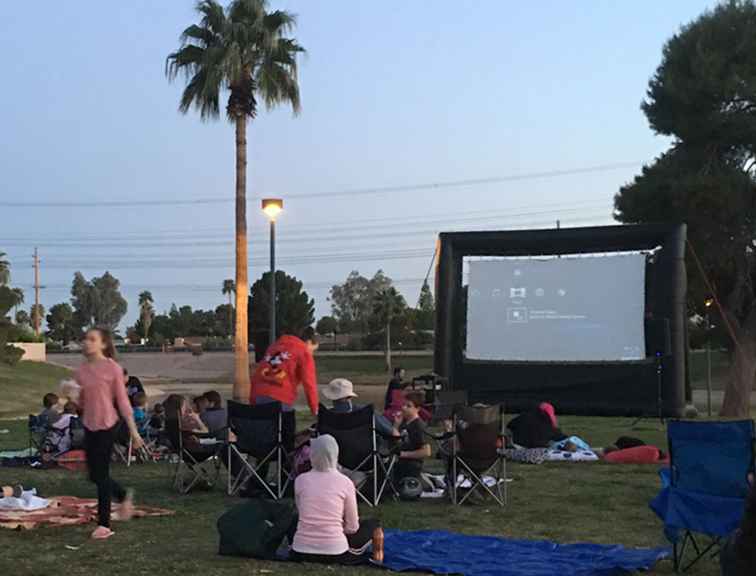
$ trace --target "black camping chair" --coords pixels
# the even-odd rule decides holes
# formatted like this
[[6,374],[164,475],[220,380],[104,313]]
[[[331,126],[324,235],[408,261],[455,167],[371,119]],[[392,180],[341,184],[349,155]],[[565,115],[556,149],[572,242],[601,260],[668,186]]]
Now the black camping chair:
[[220,473],[221,460],[219,456],[225,444],[206,434],[190,433],[182,431],[180,417],[168,417],[165,422],[165,430],[167,438],[177,458],[174,476],[174,486],[180,494],[188,494],[195,485],[202,481],[211,487],[217,483]]
[[[296,423],[295,411],[284,411],[280,402],[252,405],[228,401],[228,427],[236,439],[228,444],[228,459],[230,468],[236,468],[238,462],[238,470],[229,470],[228,481],[228,495],[236,495],[249,480],[255,480],[272,498],[277,500],[283,497],[292,479],[289,462],[294,446],[294,434]],[[276,464],[276,477],[275,486],[271,487],[267,481],[267,471],[271,462]]]
[[[391,475],[396,462],[396,456],[382,456],[378,449],[378,435],[376,431],[374,407],[370,404],[348,413],[337,413],[321,405],[318,414],[317,431],[319,435],[328,434],[334,437],[339,447],[339,464],[353,480],[359,475],[364,474],[364,481],[355,481],[358,496],[370,506],[377,506],[387,486],[395,495],[396,491],[392,484]],[[364,490],[365,485],[372,487],[372,493],[366,494]],[[372,485],[366,483],[370,480]]]
[[[455,413],[451,445],[450,472],[449,485],[452,502],[456,505],[461,505],[475,493],[491,496],[501,507],[507,503],[506,462],[502,452],[505,434],[503,405],[492,406],[475,406],[459,408]],[[487,483],[488,478],[493,478],[494,486]],[[464,495],[460,497],[460,491],[467,491]]]
[[436,425],[447,420],[452,420],[456,411],[467,405],[468,395],[466,390],[451,390],[436,392],[432,406],[433,410],[430,425]]
[[37,452],[42,452],[42,448],[46,435],[48,431],[48,427],[39,416],[30,414],[28,418],[29,446],[30,455],[36,448]]

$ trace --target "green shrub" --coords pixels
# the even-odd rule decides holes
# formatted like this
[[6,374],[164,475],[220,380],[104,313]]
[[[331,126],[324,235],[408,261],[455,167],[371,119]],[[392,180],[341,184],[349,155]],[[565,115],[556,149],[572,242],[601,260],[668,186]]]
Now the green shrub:
[[23,356],[25,352],[21,349],[17,347],[8,344],[4,344],[0,350],[0,362],[4,363],[11,366],[15,366],[20,361]]

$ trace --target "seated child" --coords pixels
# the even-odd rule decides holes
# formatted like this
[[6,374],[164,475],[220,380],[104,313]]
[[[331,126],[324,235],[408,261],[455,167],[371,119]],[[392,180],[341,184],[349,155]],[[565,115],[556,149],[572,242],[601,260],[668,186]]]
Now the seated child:
[[152,412],[149,419],[148,426],[153,432],[158,432],[164,429],[165,423],[165,411],[164,407],[162,403],[155,403],[153,407]]
[[54,424],[61,416],[59,404],[59,396],[53,393],[44,394],[43,401],[44,410],[38,415],[38,421],[40,428],[48,428]]
[[78,416],[79,408],[74,402],[70,401],[64,405],[63,414],[59,416],[55,423],[50,426],[50,430],[45,440],[44,451],[55,453],[63,453],[73,448],[74,443],[82,444],[83,438],[75,438],[75,432],[83,432],[82,428],[74,424],[78,424]]
[[141,436],[146,436],[148,432],[148,423],[149,421],[147,413],[147,396],[145,392],[141,391],[134,394],[131,400],[135,424]]
[[420,411],[424,398],[424,393],[416,391],[406,393],[401,415],[395,419],[395,427],[402,439],[397,449],[399,460],[395,468],[395,477],[397,481],[407,477],[420,477],[423,466],[423,460],[431,456],[431,449],[426,437],[424,424],[420,416]]

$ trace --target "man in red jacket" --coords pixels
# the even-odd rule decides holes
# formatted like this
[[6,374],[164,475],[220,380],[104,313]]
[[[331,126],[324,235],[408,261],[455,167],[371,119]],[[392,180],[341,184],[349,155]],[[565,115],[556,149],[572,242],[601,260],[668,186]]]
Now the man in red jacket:
[[250,404],[260,404],[275,401],[281,402],[285,409],[291,410],[297,398],[298,387],[300,383],[304,389],[308,404],[313,415],[317,415],[319,402],[315,363],[313,356],[319,345],[313,327],[307,327],[300,338],[292,335],[283,335],[267,349],[264,357],[257,367],[251,378],[251,387]]

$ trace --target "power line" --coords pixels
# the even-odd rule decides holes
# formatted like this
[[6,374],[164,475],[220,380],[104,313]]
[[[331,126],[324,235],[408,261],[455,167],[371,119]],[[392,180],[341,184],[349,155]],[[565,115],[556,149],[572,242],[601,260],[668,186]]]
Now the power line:
[[[286,232],[286,237],[305,237],[308,241],[319,232],[359,231],[363,233],[366,229],[377,228],[384,230],[388,228],[404,228],[410,226],[452,224],[467,222],[517,218],[569,212],[581,212],[587,210],[606,210],[606,205],[589,202],[571,204],[567,207],[542,210],[531,210],[523,212],[512,212],[512,209],[504,210],[489,210],[451,213],[440,218],[416,217],[409,219],[398,218],[353,220],[351,225],[323,224],[316,226],[299,226]],[[110,241],[123,245],[131,242],[131,236],[127,234],[119,234],[114,236],[89,235],[85,236],[56,236],[0,237],[0,242],[35,242],[40,240],[57,243],[84,243]],[[137,240],[153,242],[165,238],[170,239],[193,240],[219,238],[227,239],[235,233],[232,228],[217,229],[213,232],[193,229],[170,232],[147,232],[133,236]],[[267,234],[257,234],[256,237],[267,238]]]
[[[412,226],[404,223],[343,228],[354,233],[328,233],[326,228],[321,234],[291,230],[277,240],[277,244],[296,244],[301,243],[309,245],[316,242],[341,242],[347,240],[367,240],[385,238],[421,236],[438,232],[442,229],[450,231],[466,224],[465,229],[470,229],[470,225],[475,223],[499,226],[504,226],[521,217],[553,213],[549,212],[531,212],[499,216],[495,213],[484,216],[467,218],[448,218],[443,220],[423,222],[418,220],[418,225]],[[29,246],[33,244],[57,249],[99,247],[149,248],[174,246],[194,250],[198,247],[221,246],[230,246],[233,236],[229,234],[223,236],[213,235],[178,238],[161,238],[156,236],[151,240],[126,240],[109,237],[80,239],[31,239],[25,240],[0,238],[0,242],[5,247]],[[570,208],[560,212],[581,212],[582,217],[600,218],[609,215],[603,210],[592,209],[586,212],[585,208]],[[264,235],[253,235],[250,240],[257,243],[268,242]],[[552,220],[540,220],[538,224],[551,223]],[[529,225],[532,222],[518,222],[518,226]],[[370,228],[378,228],[379,232],[370,232]]]
[[[286,194],[287,200],[312,199],[318,200],[328,198],[388,194],[400,192],[421,191],[470,187],[518,181],[552,178],[582,174],[604,172],[639,166],[641,161],[611,163],[577,168],[534,172],[479,178],[432,182],[403,185],[362,188],[320,193]],[[0,201],[0,206],[7,208],[87,208],[120,207],[124,208],[150,206],[190,206],[220,204],[227,204],[235,202],[234,197],[211,197],[205,198],[161,200],[157,199],[147,200],[143,199],[75,201],[64,202],[60,201]],[[248,197],[247,201],[260,201],[261,196]]]

